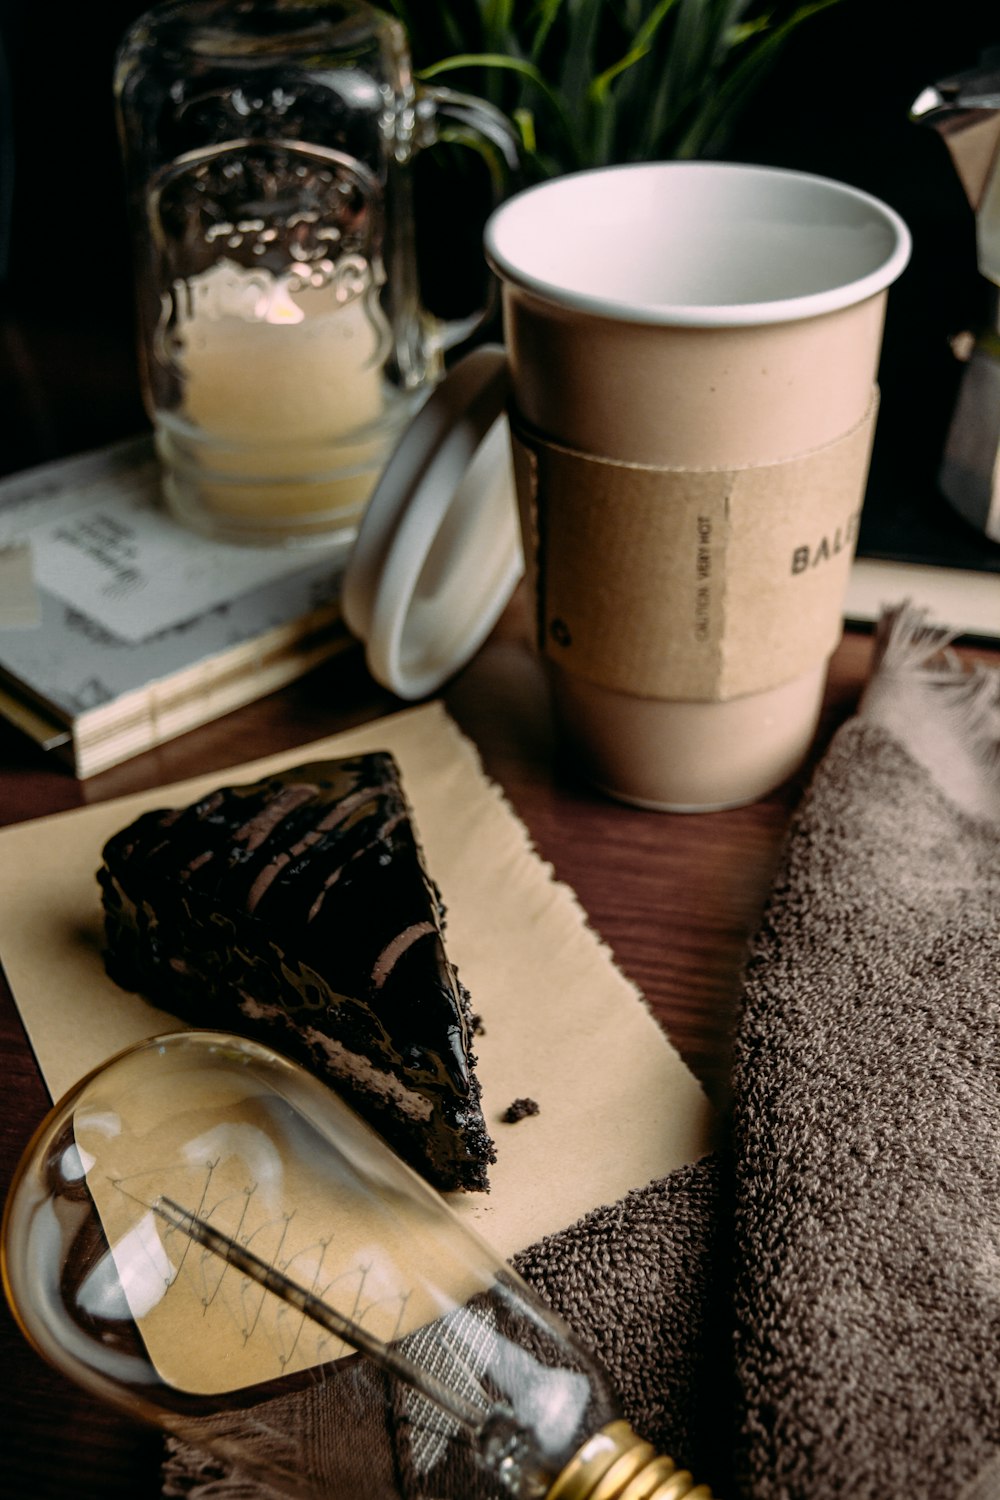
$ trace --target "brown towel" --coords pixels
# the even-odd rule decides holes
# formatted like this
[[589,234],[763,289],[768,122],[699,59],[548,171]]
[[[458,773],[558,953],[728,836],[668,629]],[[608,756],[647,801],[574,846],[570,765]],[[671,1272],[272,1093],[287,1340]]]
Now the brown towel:
[[[858,716],[838,732],[790,829],[784,864],[750,954],[735,1047],[731,1144],[727,1152],[636,1192],[525,1252],[518,1268],[591,1344],[616,1381],[632,1425],[727,1496],[754,1500],[921,1500],[943,1495],[980,1500],[1000,1495],[1000,674],[984,668],[964,673],[911,610],[883,622],[875,673]],[[165,1494],[219,1500],[261,1500],[265,1492],[175,1443],[165,1471]]]

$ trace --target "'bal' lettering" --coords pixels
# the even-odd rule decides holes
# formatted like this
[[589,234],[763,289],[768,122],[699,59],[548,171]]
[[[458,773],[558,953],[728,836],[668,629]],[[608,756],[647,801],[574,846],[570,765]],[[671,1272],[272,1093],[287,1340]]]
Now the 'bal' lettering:
[[793,575],[803,573],[817,566],[853,546],[857,536],[860,509],[853,513],[845,524],[836,528],[831,535],[824,535],[814,546],[800,545],[793,550],[791,558],[791,571]]

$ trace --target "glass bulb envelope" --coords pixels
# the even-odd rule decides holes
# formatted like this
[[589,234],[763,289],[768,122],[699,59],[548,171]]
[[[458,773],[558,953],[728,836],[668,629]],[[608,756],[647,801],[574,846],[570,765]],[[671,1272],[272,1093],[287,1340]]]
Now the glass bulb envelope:
[[[285,1494],[305,1496],[581,1496],[592,1493],[572,1465],[595,1433],[626,1431],[606,1382],[570,1332],[421,1178],[399,1160],[326,1086],[265,1047],[217,1032],[184,1032],[154,1039],[125,1051],[85,1079],[48,1115],[25,1155],[8,1200],[3,1231],[3,1283],[22,1331],[49,1361],[93,1393],[262,1477]],[[649,1476],[638,1496],[661,1495]]]

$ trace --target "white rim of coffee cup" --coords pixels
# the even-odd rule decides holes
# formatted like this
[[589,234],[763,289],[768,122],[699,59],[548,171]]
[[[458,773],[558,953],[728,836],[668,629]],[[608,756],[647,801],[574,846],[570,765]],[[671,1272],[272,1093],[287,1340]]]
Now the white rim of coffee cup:
[[[911,252],[910,234],[902,218],[879,198],[833,179],[788,169],[729,163],[675,161],[608,167],[568,174],[523,191],[494,211],[483,234],[487,259],[502,280],[551,304],[620,321],[705,328],[778,323],[820,315],[853,305],[884,290],[905,268]],[[656,231],[657,256],[644,258],[643,222]],[[615,238],[616,213],[624,205],[628,233]],[[719,232],[718,254],[705,252],[713,226]],[[803,256],[801,242],[808,235],[813,253]],[[754,225],[761,231],[757,245],[752,244]]]

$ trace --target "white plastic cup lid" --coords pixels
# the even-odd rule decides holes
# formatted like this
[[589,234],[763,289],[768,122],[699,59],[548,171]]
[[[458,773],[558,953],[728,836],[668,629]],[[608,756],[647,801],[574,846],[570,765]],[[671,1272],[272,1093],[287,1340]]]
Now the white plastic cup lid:
[[505,409],[509,383],[505,350],[489,344],[466,356],[435,388],[398,443],[366,507],[344,579],[341,608],[348,628],[365,642],[367,666],[376,680],[405,700],[419,699],[433,692],[472,658],[495,625],[524,571]]

